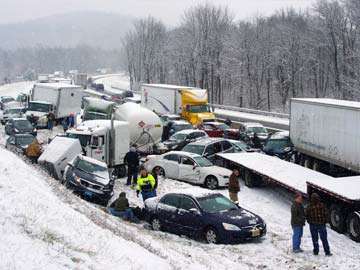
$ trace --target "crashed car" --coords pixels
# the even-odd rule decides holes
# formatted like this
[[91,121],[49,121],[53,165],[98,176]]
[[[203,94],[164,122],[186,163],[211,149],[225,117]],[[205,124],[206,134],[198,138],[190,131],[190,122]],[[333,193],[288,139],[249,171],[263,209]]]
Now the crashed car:
[[74,190],[75,193],[80,194],[83,198],[93,202],[101,204],[106,206],[108,202],[113,195],[114,179],[106,164],[106,163],[84,156],[80,154],[76,156],[73,160],[69,162],[65,169],[63,177],[63,182],[67,188]]
[[199,130],[187,129],[188,130],[184,130],[177,132],[170,137],[169,140],[163,142],[164,145],[170,150],[180,150],[186,145],[191,142],[193,142],[199,139],[203,138],[208,137],[207,133],[203,131]]
[[35,136],[37,135],[37,130],[28,120],[21,118],[14,118],[8,120],[5,126],[5,132],[7,135],[20,134],[31,134]]
[[263,219],[259,216],[237,205],[221,194],[211,191],[199,189],[191,189],[172,193],[168,193],[161,197],[150,198],[145,201],[145,208],[144,212],[145,220],[150,223],[153,230],[157,231],[161,230],[205,240],[208,244],[224,244],[235,243],[265,236],[267,228]]
[[5,148],[11,151],[19,154],[26,155],[26,150],[28,146],[34,142],[36,138],[33,135],[29,134],[12,134],[6,141]]
[[262,150],[265,154],[278,157],[278,158],[290,161],[291,158],[293,153],[293,147],[294,147],[290,139],[289,132],[279,132],[270,136],[266,142]]

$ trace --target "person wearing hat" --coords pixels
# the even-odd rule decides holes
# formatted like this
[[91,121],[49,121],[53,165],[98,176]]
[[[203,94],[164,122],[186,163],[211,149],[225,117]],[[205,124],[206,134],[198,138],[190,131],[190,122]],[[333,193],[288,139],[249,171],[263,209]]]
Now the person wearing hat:
[[239,173],[239,169],[235,167],[233,169],[233,173],[230,175],[228,188],[229,194],[230,199],[234,202],[238,202],[238,193],[240,190],[240,186],[239,179],[240,181]]
[[132,222],[137,222],[138,220],[134,215],[132,208],[129,206],[129,202],[127,198],[126,199],[126,194],[125,192],[121,192],[119,195],[118,199],[113,203],[109,209],[109,211],[112,215],[117,216],[123,218]]
[[311,193],[310,202],[306,209],[306,217],[308,224],[309,222],[310,229],[313,245],[313,254],[318,256],[319,250],[319,246],[318,239],[320,235],[320,237],[323,247],[326,256],[331,256],[330,248],[327,237],[327,233],[326,224],[328,220],[327,210],[324,204],[320,202],[319,194],[315,193]]
[[296,193],[294,197],[294,201],[291,208],[291,225],[293,230],[292,243],[293,252],[298,253],[303,251],[300,247],[301,243],[301,239],[303,235],[303,228],[305,225],[305,212],[304,208],[302,204],[302,196],[300,193]]
[[140,170],[140,175],[137,181],[136,190],[137,198],[141,192],[144,203],[147,199],[154,197],[156,197],[156,192],[155,188],[156,182],[152,174],[148,173],[145,167],[141,167]]
[[131,179],[133,179],[133,185],[136,185],[137,181],[138,170],[139,166],[139,159],[138,155],[134,146],[132,146],[131,148],[130,146],[130,151],[127,153],[126,154],[124,158],[124,163],[128,166],[128,170],[127,185],[130,185],[131,183]]

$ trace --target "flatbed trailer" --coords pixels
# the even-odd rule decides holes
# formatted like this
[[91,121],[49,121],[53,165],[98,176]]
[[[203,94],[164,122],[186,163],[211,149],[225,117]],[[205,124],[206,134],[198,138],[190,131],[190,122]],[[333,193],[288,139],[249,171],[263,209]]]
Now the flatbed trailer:
[[225,167],[238,167],[246,185],[251,188],[256,186],[260,186],[263,183],[270,183],[282,187],[291,192],[300,192],[304,197],[308,198],[314,192],[318,193],[322,201],[328,206],[329,221],[332,229],[340,233],[347,232],[352,240],[360,243],[360,176],[351,177],[335,178],[286,161],[259,153],[229,153],[227,154],[218,154],[224,161]]

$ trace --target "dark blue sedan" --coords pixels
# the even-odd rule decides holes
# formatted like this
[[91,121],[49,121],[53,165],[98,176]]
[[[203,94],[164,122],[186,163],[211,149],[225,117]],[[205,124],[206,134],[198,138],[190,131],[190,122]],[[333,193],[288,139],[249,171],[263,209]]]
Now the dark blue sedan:
[[145,217],[154,230],[164,230],[175,234],[188,236],[198,238],[204,238],[207,243],[232,243],[261,237],[266,234],[266,225],[262,218],[255,214],[245,209],[238,206],[221,194],[206,190],[193,189],[184,191],[177,193],[170,193],[163,196],[146,200]]

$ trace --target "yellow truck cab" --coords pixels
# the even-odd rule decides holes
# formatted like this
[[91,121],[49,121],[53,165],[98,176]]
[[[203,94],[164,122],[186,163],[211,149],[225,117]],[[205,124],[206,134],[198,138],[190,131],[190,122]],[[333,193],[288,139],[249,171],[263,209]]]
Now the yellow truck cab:
[[182,119],[189,121],[193,125],[201,124],[204,121],[208,121],[215,118],[208,103],[208,94],[207,90],[193,87],[171,85],[159,84],[143,84],[141,87],[141,105],[155,112],[160,115],[175,114],[180,115]]

